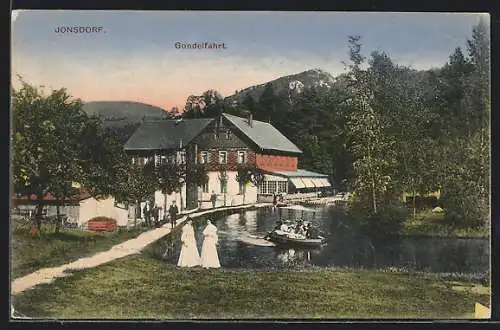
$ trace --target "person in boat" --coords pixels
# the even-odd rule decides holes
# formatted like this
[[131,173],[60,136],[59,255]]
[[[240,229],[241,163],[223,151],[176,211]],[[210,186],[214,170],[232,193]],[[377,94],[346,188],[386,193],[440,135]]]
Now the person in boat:
[[297,234],[301,233],[302,230],[303,232],[303,228],[304,224],[302,219],[299,219],[296,224],[295,229],[295,233]]
[[288,232],[288,226],[284,223],[283,222],[280,226],[280,230],[284,232]]
[[319,238],[319,231],[309,223],[307,226],[306,234],[306,238],[311,239],[315,239]]

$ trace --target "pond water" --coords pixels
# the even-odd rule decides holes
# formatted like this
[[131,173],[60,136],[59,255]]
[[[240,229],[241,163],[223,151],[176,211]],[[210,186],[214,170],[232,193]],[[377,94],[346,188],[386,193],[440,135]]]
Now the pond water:
[[[211,216],[210,218],[218,228],[219,240],[218,248],[221,265],[226,268],[291,268],[308,266],[386,269],[394,268],[398,269],[438,273],[482,274],[486,277],[489,272],[489,239],[444,238],[416,237],[375,242],[354,232],[349,226],[344,214],[335,208],[315,209],[315,213],[301,214],[296,211],[273,211],[269,207],[227,215]],[[320,248],[286,248],[270,246],[262,246],[265,242],[254,237],[262,237],[274,227],[279,217],[285,218],[301,216],[313,223],[328,237],[328,244]],[[167,262],[175,264],[180,253],[180,245],[177,241],[165,256]],[[204,219],[198,219],[195,228],[198,245],[200,252],[203,239],[202,234],[205,224]]]

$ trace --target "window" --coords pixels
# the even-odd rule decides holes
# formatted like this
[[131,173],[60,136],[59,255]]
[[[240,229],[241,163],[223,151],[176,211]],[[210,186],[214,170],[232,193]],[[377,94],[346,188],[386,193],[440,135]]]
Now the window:
[[244,194],[245,192],[246,187],[244,182],[240,182],[239,185],[239,194]]
[[276,193],[277,183],[276,181],[269,181],[268,184],[268,194],[274,194]]
[[226,139],[231,139],[231,132],[228,128],[226,131]]
[[185,151],[179,151],[177,155],[177,160],[178,164],[185,164],[186,160],[186,155]]
[[245,152],[243,151],[238,151],[238,163],[241,164],[245,163],[246,159],[245,158]]
[[208,193],[209,191],[209,187],[208,180],[204,185],[203,183],[202,189],[203,193]]
[[225,151],[220,151],[219,154],[219,164],[227,164],[227,152]]
[[167,157],[164,155],[163,154],[160,158],[160,164],[165,164],[167,161]]
[[267,181],[263,181],[259,187],[259,193],[262,194],[267,194]]
[[135,157],[132,157],[132,164],[135,164],[136,162],[136,161]]
[[208,152],[206,151],[202,151],[200,154],[200,163],[203,164],[207,164],[208,162]]
[[155,166],[159,166],[161,164],[161,160],[160,156],[156,155],[155,154],[154,159]]
[[280,181],[276,183],[278,184],[277,188],[277,193],[282,193],[287,192],[287,182],[283,181]]
[[286,192],[287,188],[287,182],[285,181],[263,181],[261,185],[258,188],[258,193],[261,194],[267,195],[271,195],[279,193]]

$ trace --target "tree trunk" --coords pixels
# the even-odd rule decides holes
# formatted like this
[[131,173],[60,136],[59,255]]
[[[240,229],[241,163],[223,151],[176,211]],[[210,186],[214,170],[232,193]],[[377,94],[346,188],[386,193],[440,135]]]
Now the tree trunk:
[[163,214],[163,220],[166,221],[167,219],[167,194],[165,190],[164,197]]
[[412,202],[413,214],[413,218],[416,218],[416,192],[414,186],[412,188],[412,194],[413,198]]
[[134,226],[136,229],[137,225],[137,215],[138,209],[140,213],[140,204],[138,200],[136,200],[136,207],[134,211]]
[[372,197],[373,207],[374,213],[377,213],[377,206],[376,197],[375,186],[375,182],[372,178]]
[[44,205],[43,204],[43,197],[38,199],[38,204],[36,208],[35,217],[36,226],[39,233],[41,234],[42,216],[43,209]]
[[182,187],[180,191],[179,190],[180,200],[180,207],[179,209],[181,213],[183,210],[183,204],[182,191]]
[[375,182],[374,175],[372,170],[371,157],[370,152],[368,152],[369,166],[368,164],[369,172],[369,176],[371,180],[372,200],[372,204],[373,210],[376,215],[377,211],[376,194],[376,192]]
[[58,233],[59,233],[61,225],[60,210],[60,206],[58,203],[56,206],[56,223],[55,232]]

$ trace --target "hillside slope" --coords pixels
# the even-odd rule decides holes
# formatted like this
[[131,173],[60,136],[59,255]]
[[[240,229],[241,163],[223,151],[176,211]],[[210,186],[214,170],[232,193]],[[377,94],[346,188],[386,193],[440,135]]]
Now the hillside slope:
[[93,101],[84,103],[83,109],[87,114],[99,116],[105,126],[123,126],[140,122],[144,119],[160,119],[169,117],[169,114],[162,108],[139,102],[125,101]]
[[331,74],[320,69],[312,69],[296,74],[281,77],[276,79],[259,85],[251,86],[225,98],[226,104],[240,103],[249,95],[257,102],[264,91],[267,84],[271,84],[274,90],[277,95],[288,95],[289,97],[293,97],[293,95],[300,94],[304,89],[315,88],[332,88],[336,79]]

